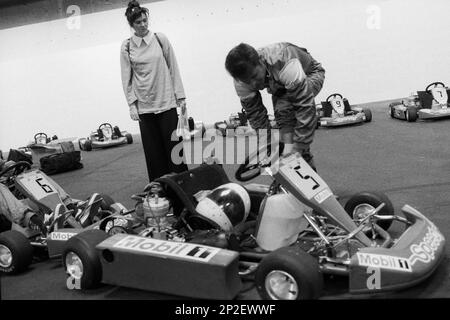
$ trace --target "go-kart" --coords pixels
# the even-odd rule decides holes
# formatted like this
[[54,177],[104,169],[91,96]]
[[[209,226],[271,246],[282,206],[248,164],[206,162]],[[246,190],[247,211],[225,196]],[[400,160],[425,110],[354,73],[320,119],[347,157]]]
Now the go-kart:
[[34,135],[34,144],[40,144],[44,145],[49,143],[54,140],[58,140],[58,137],[55,135],[50,138],[46,133],[41,132]]
[[365,122],[370,122],[372,119],[372,115],[370,109],[352,106],[350,105],[348,100],[338,93],[334,93],[327,97],[326,101],[322,101],[321,104],[316,105],[316,110],[319,118],[317,126],[328,127],[334,127],[358,124]]
[[107,148],[116,146],[124,144],[133,144],[133,138],[131,134],[125,131],[121,131],[118,126],[113,126],[108,123],[104,123],[99,126],[97,130],[92,132],[88,138],[83,138],[79,139],[79,146],[81,150],[90,151],[97,148]]
[[416,121],[418,119],[423,119],[423,120],[444,118],[450,116],[450,99],[449,101],[450,93],[450,89],[441,82],[433,82],[426,87],[424,91],[418,91],[412,94],[407,98],[403,99],[402,101],[394,102],[389,105],[389,113],[391,117],[412,122]]
[[50,138],[45,133],[41,132],[34,135],[33,141],[26,146],[18,149],[32,156],[32,163],[39,164],[42,157],[48,155],[62,153],[75,151],[74,141],[79,140],[75,137],[59,139],[56,135]]
[[[258,176],[263,168],[275,179],[270,186],[255,184],[242,185],[231,183],[220,164],[203,165],[183,173],[163,176],[155,181],[160,187],[150,187],[146,196],[141,199],[148,227],[136,233],[131,219],[110,226],[115,228],[114,236],[100,230],[90,230],[72,237],[66,244],[63,255],[63,263],[69,277],[83,289],[94,287],[101,282],[109,284],[196,298],[219,299],[231,299],[237,297],[246,280],[253,280],[262,299],[313,299],[321,296],[324,274],[348,275],[350,293],[372,293],[395,290],[411,286],[430,276],[441,261],[445,240],[435,225],[422,214],[406,204],[402,209],[404,217],[395,215],[392,204],[384,194],[364,192],[354,195],[342,206],[324,181],[297,152],[275,162],[256,153],[246,159],[236,172],[237,181],[247,181]],[[388,230],[394,221],[407,229],[398,238]]]
[[[93,228],[100,223],[103,218],[123,212],[124,208],[120,203],[116,203],[108,196],[95,193],[85,201],[73,199],[53,180],[44,173],[38,170],[30,170],[29,162],[19,162],[5,168],[0,174],[0,182],[5,184],[12,192],[15,197],[29,207],[32,211],[26,212],[21,225],[15,223],[2,218],[2,231],[0,235],[0,272],[7,273],[18,273],[24,270],[32,263],[33,257],[48,258],[53,258],[61,255],[64,243],[73,235],[86,229]],[[40,223],[36,225],[36,220],[31,219],[35,215],[39,216]]]
[[[235,114],[231,114],[228,120],[217,122],[214,125],[214,127],[218,133],[225,137],[226,136],[246,136],[255,135],[256,131],[252,128],[248,122],[248,119],[244,109],[240,110],[242,111]],[[271,127],[275,127],[276,125],[275,119],[273,115],[268,115]]]

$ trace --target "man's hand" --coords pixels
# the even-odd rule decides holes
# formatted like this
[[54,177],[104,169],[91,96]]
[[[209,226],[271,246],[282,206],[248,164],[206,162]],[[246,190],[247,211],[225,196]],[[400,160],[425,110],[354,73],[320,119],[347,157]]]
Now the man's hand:
[[285,142],[283,151],[281,155],[283,157],[285,157],[289,155],[294,152],[293,147],[295,146],[291,143],[286,143]]
[[131,119],[135,121],[139,121],[140,120],[138,110],[135,102],[129,106],[129,110]]
[[180,109],[180,112],[183,114],[187,113],[186,112],[186,103],[185,98],[180,98],[182,99],[177,99],[177,105]]

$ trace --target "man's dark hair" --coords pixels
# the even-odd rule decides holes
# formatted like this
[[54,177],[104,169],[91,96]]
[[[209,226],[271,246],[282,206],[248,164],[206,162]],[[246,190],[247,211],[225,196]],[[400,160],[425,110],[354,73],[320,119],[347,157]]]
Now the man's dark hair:
[[260,62],[258,53],[255,48],[245,43],[241,43],[232,49],[231,49],[226,58],[225,65],[226,70],[228,71],[233,78],[241,78],[247,76]]

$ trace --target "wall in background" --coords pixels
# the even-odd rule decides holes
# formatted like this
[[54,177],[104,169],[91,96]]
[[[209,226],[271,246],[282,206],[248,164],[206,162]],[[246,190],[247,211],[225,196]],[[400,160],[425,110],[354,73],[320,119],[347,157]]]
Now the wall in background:
[[[186,91],[189,114],[196,119],[209,123],[225,119],[231,113],[240,110],[239,101],[235,94],[231,79],[224,69],[224,58],[233,45],[244,42],[257,46],[279,41],[288,41],[306,47],[327,70],[325,85],[317,100],[339,91],[353,103],[358,103],[396,98],[408,95],[411,91],[424,88],[429,82],[440,81],[450,85],[450,46],[448,42],[450,32],[450,21],[447,15],[450,4],[447,0],[428,2],[424,0],[321,0],[317,1],[295,0],[227,0],[168,0],[145,4],[150,10],[151,30],[166,33],[175,49]],[[137,123],[130,120],[120,81],[119,50],[121,42],[130,36],[130,30],[124,16],[123,8],[76,16],[0,30],[0,149],[23,146],[39,131],[61,137],[86,136],[101,123],[109,122],[133,133],[139,132]],[[264,100],[272,114],[270,99],[264,94]]]

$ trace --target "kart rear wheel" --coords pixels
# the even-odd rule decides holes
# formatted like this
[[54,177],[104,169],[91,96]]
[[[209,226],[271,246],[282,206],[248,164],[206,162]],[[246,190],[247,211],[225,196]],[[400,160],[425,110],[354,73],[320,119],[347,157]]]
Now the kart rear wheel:
[[0,234],[0,272],[11,274],[18,273],[24,270],[31,264],[33,256],[33,248],[30,243],[28,239],[21,233],[15,230],[10,230]]
[[131,134],[129,133],[128,132],[125,136],[128,144],[132,144],[133,142],[133,138]]
[[407,122],[415,122],[417,119],[417,109],[414,107],[407,107],[406,114],[405,114]]
[[372,114],[370,109],[367,109],[363,108],[362,110],[365,115],[365,122],[371,122],[372,118]]
[[102,199],[103,199],[100,206],[102,210],[109,210],[111,209],[111,205],[115,203],[115,202],[109,195],[105,194],[101,194]]
[[102,268],[99,256],[95,247],[109,236],[106,233],[100,230],[87,230],[69,239],[65,246],[62,257],[62,261],[65,269],[68,276],[75,280],[75,284],[78,284],[80,289],[87,289],[96,287],[100,284],[102,276]]
[[113,130],[114,134],[118,137],[122,137],[122,134],[118,126],[114,126]]
[[[374,209],[378,207],[380,204],[385,203],[385,206],[378,213],[378,215],[394,215],[394,208],[391,201],[389,199],[385,194],[376,192],[362,192],[352,196],[347,202],[344,207],[346,211],[358,225],[357,221],[364,218],[368,214]],[[392,223],[392,220],[384,220],[377,223],[379,226],[385,230],[389,229]]]
[[256,287],[261,298],[267,300],[292,300],[315,299],[319,298],[323,287],[323,276],[320,270],[317,260],[297,246],[291,246],[278,249],[270,253],[265,257],[262,260],[256,271],[255,278]]
[[87,139],[84,144],[84,150],[87,151],[91,151],[92,149],[92,144],[91,140]]

